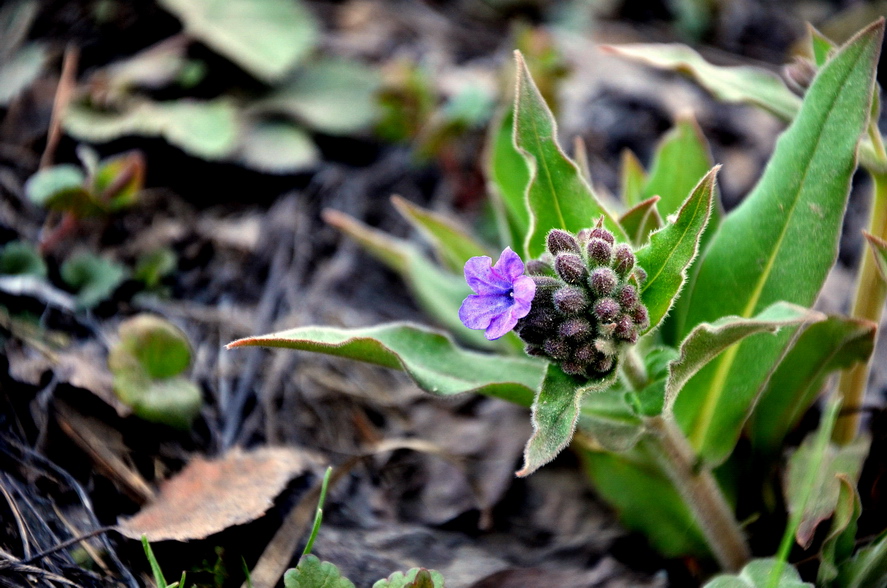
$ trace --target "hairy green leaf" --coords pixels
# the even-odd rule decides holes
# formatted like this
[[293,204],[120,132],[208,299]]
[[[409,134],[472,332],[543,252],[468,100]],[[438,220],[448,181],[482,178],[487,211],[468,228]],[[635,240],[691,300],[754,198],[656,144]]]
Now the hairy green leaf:
[[650,324],[649,330],[654,328],[663,320],[679,294],[687,278],[687,269],[692,263],[698,253],[700,240],[709,219],[712,206],[716,174],[720,167],[715,167],[703,178],[687,198],[674,219],[658,231],[650,235],[649,243],[636,252],[638,265],[646,271],[648,277],[641,286],[641,298],[649,310]]
[[642,165],[635,154],[629,148],[622,151],[620,170],[620,194],[622,202],[629,207],[637,205],[643,200],[642,196],[644,188],[647,182],[647,175]]
[[720,66],[712,65],[691,48],[680,44],[627,44],[616,46],[603,46],[600,50],[647,64],[653,67],[675,71],[688,75],[718,99],[726,102],[751,104],[763,109],[786,121],[792,120],[800,106],[800,99],[788,89],[777,75],[757,67],[743,66]]
[[[689,295],[688,313],[680,331],[687,333],[697,325],[728,314],[749,318],[780,299],[803,306],[811,305],[836,257],[838,240],[852,174],[855,168],[858,141],[867,121],[877,59],[883,32],[883,22],[879,22],[857,35],[824,66],[809,89],[799,114],[781,138],[760,182],[746,200],[724,220],[700,262],[698,274]],[[765,382],[785,352],[792,337],[792,329],[773,338],[753,338],[734,347],[706,366],[685,386],[675,406],[675,415],[696,449],[708,461],[718,463],[727,457]]]
[[318,24],[313,16],[301,2],[293,0],[161,0],[161,5],[182,20],[187,32],[264,81],[273,82],[285,75],[315,44],[319,31]]
[[[814,585],[803,581],[797,570],[793,566],[784,564],[774,559],[757,559],[748,563],[738,575],[722,575],[714,578],[705,584],[703,588],[769,588],[773,586],[780,588],[814,588]],[[776,584],[771,584],[773,572],[779,568],[779,576]]]
[[525,244],[525,237],[529,234],[530,216],[525,194],[530,182],[530,174],[527,164],[515,145],[513,129],[514,123],[513,109],[509,108],[495,118],[488,136],[485,157],[485,165],[491,197],[497,201],[505,216],[505,221],[500,230],[509,234],[507,241],[515,251],[526,257]]
[[867,361],[873,351],[876,328],[873,323],[839,316],[831,316],[826,320],[812,325],[804,331],[770,378],[751,417],[747,428],[752,441],[758,451],[771,454],[780,450],[785,435],[793,429],[824,387],[827,377],[833,372],[847,368],[861,361]]
[[530,169],[530,179],[526,194],[530,212],[530,228],[526,242],[526,251],[530,257],[539,257],[545,250],[545,239],[550,229],[559,228],[575,233],[584,228],[591,227],[599,217],[604,216],[606,226],[624,241],[628,240],[622,229],[597,198],[576,164],[563,152],[557,141],[557,129],[555,120],[534,82],[520,53],[516,53],[518,73],[516,87],[517,96],[515,101],[514,142]]
[[850,557],[855,547],[855,539],[857,528],[857,521],[861,513],[861,505],[859,496],[856,490],[856,483],[852,481],[845,475],[838,474],[837,479],[840,485],[839,496],[832,519],[829,531],[823,542],[820,552],[820,564],[817,574],[817,586],[829,586],[838,575],[838,566]]
[[726,349],[748,337],[760,333],[774,333],[783,327],[826,319],[824,315],[792,304],[777,302],[765,309],[753,318],[734,316],[723,317],[712,323],[701,323],[689,333],[681,345],[679,357],[669,364],[669,377],[666,385],[665,398],[666,408],[671,409],[687,381],[718,356]]
[[637,443],[644,431],[643,422],[633,411],[626,400],[626,389],[617,381],[606,393],[585,395],[581,401],[577,434],[586,435],[595,443],[608,451],[621,452],[629,450]]
[[466,230],[449,218],[416,205],[398,196],[392,196],[392,203],[401,215],[409,221],[433,246],[439,258],[451,269],[457,272],[461,272],[466,261],[471,257],[491,254]]
[[651,233],[660,229],[663,223],[657,208],[657,203],[660,199],[660,196],[654,196],[637,204],[626,212],[620,217],[619,221],[635,247],[640,247],[647,244]]
[[435,570],[429,570],[422,568],[414,568],[406,572],[396,572],[392,574],[386,579],[380,580],[373,584],[373,588],[444,588],[444,579],[441,573]]
[[532,421],[534,432],[525,447],[523,468],[515,474],[520,477],[526,477],[555,458],[571,441],[579,419],[583,396],[588,393],[606,390],[615,381],[617,370],[613,370],[612,375],[601,381],[590,383],[584,379],[565,374],[557,364],[549,363],[541,388],[532,405]]
[[354,584],[349,580],[341,575],[340,571],[333,563],[322,561],[314,555],[306,555],[301,557],[297,567],[289,570],[284,574],[284,588],[354,588]]
[[303,327],[266,335],[246,338],[230,343],[227,348],[247,346],[278,347],[316,352],[358,360],[404,371],[423,389],[434,394],[446,396],[468,392],[474,392],[502,398],[520,405],[530,406],[536,391],[542,383],[546,363],[527,358],[495,357],[481,353],[463,350],[456,346],[448,335],[428,328],[406,323],[392,323],[375,327],[352,329],[325,327]]

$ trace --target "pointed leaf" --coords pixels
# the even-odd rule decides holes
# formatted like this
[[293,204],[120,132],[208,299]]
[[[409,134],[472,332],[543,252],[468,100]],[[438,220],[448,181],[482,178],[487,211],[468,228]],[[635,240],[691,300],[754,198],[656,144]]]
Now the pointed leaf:
[[250,346],[278,347],[316,352],[358,360],[404,371],[423,389],[434,394],[446,396],[469,392],[474,392],[499,397],[528,407],[542,382],[546,363],[528,358],[494,357],[487,354],[462,350],[446,334],[421,326],[403,323],[392,323],[374,327],[353,329],[312,326],[298,328],[266,335],[246,338],[230,343],[227,348]]
[[629,148],[622,151],[620,171],[620,193],[622,202],[627,206],[633,206],[641,203],[643,190],[647,182],[647,175],[642,165],[635,154]]
[[861,505],[859,496],[856,490],[856,483],[852,481],[845,475],[837,475],[840,486],[839,496],[828,534],[823,542],[820,554],[820,564],[817,575],[817,586],[829,586],[838,575],[838,566],[850,556],[855,546],[855,539],[857,528],[857,521],[861,513]]
[[532,405],[532,423],[535,431],[525,447],[523,468],[515,474],[520,477],[526,477],[555,458],[571,441],[578,421],[583,396],[587,393],[605,390],[615,381],[617,370],[613,370],[612,375],[602,381],[591,383],[584,379],[565,374],[558,365],[549,363],[542,386]]
[[690,378],[729,347],[752,335],[765,332],[774,333],[784,326],[800,324],[825,319],[824,315],[792,304],[779,302],[772,305],[753,318],[748,319],[737,316],[726,316],[712,323],[701,323],[686,337],[681,346],[679,357],[669,364],[669,377],[666,385],[665,400],[667,409],[671,409],[683,387]]
[[[757,559],[748,563],[738,575],[722,575],[714,578],[705,584],[703,588],[769,588],[773,586],[777,588],[814,588],[814,585],[803,581],[798,572],[791,564],[787,565],[775,559]],[[772,584],[772,576],[776,569],[780,569],[777,582]]]
[[857,482],[872,440],[864,435],[848,445],[838,446],[831,443],[816,444],[817,433],[812,433],[790,457],[784,492],[789,513],[798,515],[800,519],[795,534],[796,542],[806,550],[810,545],[818,525],[832,516],[838,504],[841,484],[839,476],[844,476],[854,484]]
[[442,215],[423,208],[408,201],[398,196],[392,196],[392,202],[398,212],[428,239],[433,246],[439,258],[451,269],[456,272],[461,272],[466,261],[471,257],[478,256],[490,255],[486,248],[476,241],[474,237],[454,221]]
[[880,535],[872,544],[859,550],[850,561],[846,562],[841,568],[836,584],[842,588],[858,588],[883,587],[887,581],[887,532]]
[[719,167],[715,167],[704,177],[688,197],[672,222],[650,236],[649,243],[636,252],[638,266],[646,270],[647,278],[641,286],[641,298],[649,310],[650,324],[649,330],[654,328],[661,322],[672,306],[687,278],[687,269],[692,263],[698,253],[700,240],[709,218],[713,200],[715,180]]
[[517,69],[517,95],[515,105],[514,141],[530,169],[530,182],[526,193],[530,211],[531,223],[526,243],[526,251],[530,257],[539,257],[545,250],[545,237],[552,228],[559,228],[575,233],[582,229],[593,226],[596,219],[603,215],[606,227],[627,242],[627,238],[618,224],[598,200],[576,164],[566,156],[558,144],[556,123],[553,116],[532,79],[520,53],[516,53]]
[[814,27],[808,23],[807,26],[810,37],[811,53],[815,64],[818,68],[825,64],[830,56],[836,48],[836,45],[829,39]]
[[354,588],[354,584],[342,576],[340,570],[332,563],[322,561],[314,555],[306,555],[301,558],[297,567],[287,571],[284,576],[284,588]]
[[680,72],[691,77],[719,100],[732,103],[742,103],[751,104],[769,112],[786,121],[792,120],[800,106],[800,99],[787,88],[779,77],[772,73],[763,69],[749,66],[717,66],[708,62],[692,48],[679,44],[627,44],[616,46],[602,46],[600,50],[647,64],[653,67]]
[[527,164],[515,145],[513,133],[514,119],[513,108],[508,108],[493,120],[488,137],[485,158],[485,170],[492,199],[498,200],[506,218],[505,225],[510,234],[506,244],[510,244],[513,250],[521,252],[525,257],[524,240],[529,233],[530,216],[525,194],[530,182],[530,174]]
[[827,378],[833,372],[851,367],[858,362],[867,361],[873,352],[876,329],[874,323],[838,316],[831,316],[826,320],[812,325],[804,331],[771,377],[751,417],[748,428],[752,442],[759,451],[771,453],[780,451],[785,435],[793,429],[824,387]]
[[444,579],[441,573],[435,570],[429,570],[422,568],[414,568],[406,572],[395,572],[386,579],[380,580],[373,584],[373,588],[444,588]]
[[641,198],[649,198],[655,195],[662,197],[658,207],[661,215],[666,218],[679,209],[687,196],[713,166],[712,158],[709,147],[695,119],[690,112],[678,117],[674,127],[660,140],[651,167],[648,180],[642,191]]
[[864,231],[864,235],[870,247],[875,259],[878,272],[882,280],[887,284],[887,240],[882,239]]
[[620,217],[619,221],[635,247],[640,247],[647,244],[650,233],[659,230],[663,224],[662,219],[657,208],[657,204],[660,199],[660,196],[654,196],[637,204],[626,212]]
[[[723,221],[702,259],[681,330],[685,334],[700,322],[709,322],[727,314],[749,318],[776,301],[783,300],[803,306],[812,305],[836,257],[838,241],[852,173],[856,166],[857,142],[867,122],[875,69],[883,34],[882,20],[858,35],[821,69],[806,95],[801,111],[781,138],[759,184],[748,198]],[[675,406],[676,417],[703,458],[714,463],[726,458],[768,377],[786,351],[793,335],[790,330],[773,338],[753,338],[733,348],[706,367],[685,386]]]

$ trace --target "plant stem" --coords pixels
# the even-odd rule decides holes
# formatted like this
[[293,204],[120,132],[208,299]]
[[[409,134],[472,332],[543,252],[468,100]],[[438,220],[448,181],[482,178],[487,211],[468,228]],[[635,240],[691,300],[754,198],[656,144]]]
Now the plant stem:
[[[843,372],[838,385],[838,396],[842,399],[843,413],[837,421],[832,438],[836,443],[843,444],[851,443],[858,433],[860,409],[863,401],[870,370],[870,362],[859,363]],[[887,287],[878,273],[875,258],[864,244],[861,263],[858,275],[851,316],[871,321],[879,326],[887,295]],[[887,174],[872,172],[874,195],[870,213],[869,232],[873,235],[887,240]]]
[[752,557],[741,529],[711,472],[703,468],[698,468],[696,454],[680,429],[671,416],[663,415],[645,419],[648,429],[655,435],[648,438],[648,443],[670,479],[691,511],[717,561],[724,570],[737,571]]
[[644,389],[650,383],[646,368],[643,361],[635,347],[630,347],[623,356],[621,365],[623,374],[634,391],[638,392]]

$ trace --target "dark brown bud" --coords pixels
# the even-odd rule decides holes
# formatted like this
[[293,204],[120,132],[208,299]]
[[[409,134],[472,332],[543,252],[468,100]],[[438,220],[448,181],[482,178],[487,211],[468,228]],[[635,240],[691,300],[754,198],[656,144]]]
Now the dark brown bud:
[[597,297],[604,297],[612,295],[618,283],[618,278],[615,272],[610,267],[601,267],[592,271],[588,281],[588,285],[592,292]]
[[589,262],[593,266],[609,266],[611,261],[612,253],[612,247],[610,243],[600,238],[592,238],[586,246]]
[[605,241],[611,245],[613,245],[615,241],[613,234],[609,231],[601,226],[598,226],[592,230],[591,234],[591,238],[596,238],[601,239]]
[[578,362],[574,361],[563,361],[560,365],[562,370],[567,374],[574,375],[584,375],[586,370],[585,371],[585,366]]
[[639,304],[632,312],[631,315],[632,319],[639,331],[642,331],[649,327],[649,317],[647,308],[643,304]]
[[622,315],[616,323],[615,336],[620,339],[634,343],[637,338],[637,334],[634,323],[628,315]]
[[592,230],[587,228],[579,231],[576,237],[580,247],[585,247],[590,239]]
[[531,276],[545,276],[553,274],[553,268],[550,264],[538,259],[531,259],[526,264],[526,273]]
[[533,344],[527,344],[524,349],[527,354],[534,357],[546,357],[547,355],[543,348],[537,345]]
[[817,72],[816,66],[810,59],[798,56],[796,56],[790,63],[783,66],[783,75],[790,89],[799,96],[803,96],[805,92],[810,85]]
[[570,349],[566,342],[559,339],[551,338],[544,341],[542,348],[546,354],[552,358],[558,360],[566,359],[570,353]]
[[565,281],[572,284],[580,284],[586,279],[588,272],[587,268],[580,255],[569,253],[560,253],[555,260],[555,269],[558,275]]
[[596,371],[602,374],[606,374],[610,372],[613,368],[615,363],[613,357],[603,357],[597,361],[594,367],[595,367]]
[[637,291],[633,285],[626,285],[621,288],[618,297],[618,299],[623,311],[630,311],[636,306],[639,300]]
[[569,319],[563,322],[559,329],[559,334],[561,337],[581,340],[589,337],[592,333],[591,324],[586,320],[578,317]]
[[618,244],[613,251],[613,267],[618,274],[623,277],[627,276],[634,267],[635,261],[635,257],[630,247],[625,244]]
[[610,323],[615,321],[619,316],[621,309],[618,303],[611,298],[602,298],[594,306],[594,313],[598,320],[603,323]]
[[591,344],[587,344],[578,348],[574,354],[574,360],[583,363],[588,363],[594,360],[598,355],[593,345]]
[[584,290],[578,287],[572,286],[565,286],[555,291],[553,298],[555,307],[561,312],[568,315],[580,313],[588,306],[588,299]]
[[645,270],[639,266],[636,266],[633,274],[639,284],[643,284],[647,278],[647,274]]
[[579,245],[575,237],[565,231],[558,229],[552,229],[547,236],[547,246],[548,250],[552,255],[556,255],[560,253],[571,253],[580,254]]

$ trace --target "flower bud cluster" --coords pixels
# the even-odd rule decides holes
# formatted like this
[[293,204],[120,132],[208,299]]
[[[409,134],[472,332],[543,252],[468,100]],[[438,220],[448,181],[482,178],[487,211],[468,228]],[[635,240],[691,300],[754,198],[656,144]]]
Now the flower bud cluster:
[[613,234],[599,223],[595,228],[581,230],[577,236],[555,228],[547,236],[547,253],[526,265],[537,287],[529,314],[518,321],[515,330],[526,345],[526,351],[531,355],[544,357],[559,364],[564,372],[592,379],[601,379],[614,371],[622,348],[636,342],[640,333],[649,326],[648,310],[639,299],[639,286],[646,278],[646,273],[638,266],[630,245],[616,243]]

